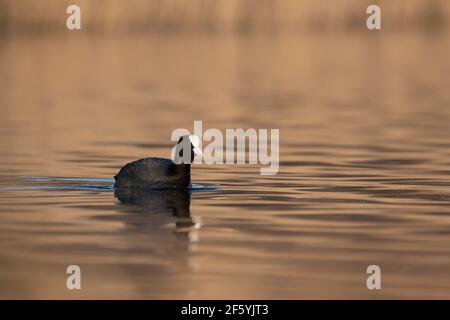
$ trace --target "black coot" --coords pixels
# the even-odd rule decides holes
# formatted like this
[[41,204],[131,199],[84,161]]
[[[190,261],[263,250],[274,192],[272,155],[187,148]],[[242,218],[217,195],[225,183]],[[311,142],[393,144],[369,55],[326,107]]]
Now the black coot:
[[[158,158],[144,158],[127,164],[121,168],[119,172],[115,177],[115,188],[129,188],[152,189],[170,189],[191,188],[190,166],[196,154],[201,154],[199,147],[199,137],[192,135],[181,136],[178,142],[175,150],[174,161],[168,159]],[[183,150],[189,150],[190,154],[183,155]]]

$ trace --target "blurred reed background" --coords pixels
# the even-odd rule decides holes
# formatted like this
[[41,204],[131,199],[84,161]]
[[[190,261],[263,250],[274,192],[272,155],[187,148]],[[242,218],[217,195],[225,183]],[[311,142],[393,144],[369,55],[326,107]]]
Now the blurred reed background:
[[445,30],[449,29],[450,11],[450,0],[396,0],[392,1],[338,0],[323,1],[311,0],[178,0],[81,0],[71,1],[49,0],[0,0],[0,33],[65,33],[66,7],[71,4],[78,4],[82,10],[82,27],[85,32],[104,33],[155,32],[259,33],[297,32],[301,31],[324,30],[336,31],[359,30],[365,25],[366,9],[369,4],[381,5],[383,29],[394,30],[414,30],[418,28],[426,30]]

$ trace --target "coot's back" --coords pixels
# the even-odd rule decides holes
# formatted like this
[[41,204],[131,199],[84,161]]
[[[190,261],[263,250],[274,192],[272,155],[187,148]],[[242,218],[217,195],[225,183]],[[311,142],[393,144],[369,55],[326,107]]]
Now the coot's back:
[[131,188],[152,189],[175,188],[188,188],[191,186],[190,171],[190,164],[176,164],[171,160],[160,158],[155,158],[146,158],[134,161],[121,168],[118,174],[114,177],[116,181],[115,188]]

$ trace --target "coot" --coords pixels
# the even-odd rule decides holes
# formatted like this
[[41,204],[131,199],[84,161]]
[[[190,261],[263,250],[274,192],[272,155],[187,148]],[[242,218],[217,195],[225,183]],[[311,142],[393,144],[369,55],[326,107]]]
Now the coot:
[[[202,154],[199,145],[199,138],[193,134],[180,137],[175,149],[174,160],[153,157],[137,160],[127,164],[120,169],[119,173],[115,176],[115,188],[129,188],[152,189],[170,189],[191,188],[190,166],[196,154]],[[184,154],[184,150],[189,151]]]

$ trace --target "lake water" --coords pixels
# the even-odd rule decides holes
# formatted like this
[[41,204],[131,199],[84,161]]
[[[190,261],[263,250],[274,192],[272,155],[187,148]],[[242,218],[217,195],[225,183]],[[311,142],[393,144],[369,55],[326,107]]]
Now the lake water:
[[[0,49],[0,298],[68,298],[193,299],[204,298],[303,299],[307,298],[356,299],[450,298],[450,39],[448,35],[367,33],[331,34],[327,36],[179,36],[85,37],[73,32],[67,38],[35,37],[2,38]],[[280,128],[280,172],[273,176],[260,176],[258,165],[195,165],[192,170],[193,182],[198,186],[190,193],[115,194],[111,178],[124,163],[147,156],[169,157],[172,146],[170,135],[175,128],[193,129],[193,120],[202,120],[204,128]],[[73,263],[82,267],[82,290],[66,290],[66,268]],[[382,271],[382,290],[368,290],[366,268],[375,263]]]

